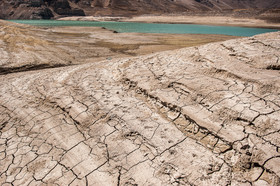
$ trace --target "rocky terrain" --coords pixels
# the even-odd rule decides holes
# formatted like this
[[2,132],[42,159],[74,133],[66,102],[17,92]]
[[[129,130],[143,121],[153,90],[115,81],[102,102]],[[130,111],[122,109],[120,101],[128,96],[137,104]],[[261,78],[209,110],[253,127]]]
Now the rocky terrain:
[[[10,72],[0,75],[0,185],[215,185],[280,185],[280,179],[280,132],[280,43],[280,31],[247,38],[242,38],[221,42],[145,55],[69,65],[68,60],[79,60],[78,56],[65,59],[67,66],[37,70],[29,69],[19,72]],[[44,31],[33,30],[34,36],[27,37],[21,42],[14,41],[7,31],[12,30],[20,36],[20,29],[34,29],[36,28],[4,23],[8,25],[1,32],[1,66],[12,67],[28,64],[20,50],[31,51],[38,50],[38,57],[32,64],[40,64],[44,59],[40,57],[41,48],[52,42],[37,40]],[[53,58],[47,58],[45,62],[63,61],[63,52],[70,51],[57,44],[53,44]],[[12,48],[18,49],[18,55],[9,50]],[[8,44],[18,46],[9,48]],[[10,63],[8,59],[17,59]],[[78,42],[72,38],[72,43]]]
[[83,15],[92,16],[103,15],[118,16],[132,16],[146,14],[178,13],[191,14],[211,14],[211,15],[215,14],[230,15],[252,17],[259,17],[279,22],[280,6],[278,0],[231,0],[152,0],[154,1],[148,0],[8,0],[0,0],[0,19],[48,19],[69,16],[85,16]]

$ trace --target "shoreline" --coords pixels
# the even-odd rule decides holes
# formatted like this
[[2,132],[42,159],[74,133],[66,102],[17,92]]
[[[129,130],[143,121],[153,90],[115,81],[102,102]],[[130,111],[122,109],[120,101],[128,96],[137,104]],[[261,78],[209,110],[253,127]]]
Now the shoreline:
[[[239,36],[218,35],[208,34],[174,34],[148,33],[115,33],[111,30],[98,27],[75,27],[71,26],[63,27],[37,27],[0,20],[0,30],[6,30],[2,36],[0,33],[0,40],[7,44],[6,49],[0,49],[0,53],[5,54],[6,50],[10,52],[14,56],[20,56],[20,58],[13,57],[13,62],[3,62],[12,57],[2,55],[2,65],[4,73],[23,71],[40,68],[73,65],[112,59],[113,58],[133,57],[138,56],[165,51],[173,50],[188,47],[195,47],[209,43],[218,42],[239,38]],[[39,45],[44,48],[43,53],[40,51],[38,55],[37,49],[30,45],[30,40],[32,44]],[[28,50],[20,54],[16,51],[23,48],[29,48]],[[39,56],[43,60],[39,64],[34,56]],[[59,50],[60,56],[54,55]],[[16,44],[21,42],[21,46]],[[17,35],[13,35],[16,31]],[[8,42],[6,38],[10,38]]]
[[57,20],[61,20],[84,21],[107,21],[124,22],[128,22],[151,23],[174,24],[197,24],[202,25],[223,26],[246,27],[255,28],[280,29],[280,23],[270,23],[264,20],[252,18],[239,18],[227,16],[194,16],[172,15],[168,16],[148,15],[142,15],[144,16],[126,17],[99,17],[93,16],[71,17],[67,17],[56,19]]

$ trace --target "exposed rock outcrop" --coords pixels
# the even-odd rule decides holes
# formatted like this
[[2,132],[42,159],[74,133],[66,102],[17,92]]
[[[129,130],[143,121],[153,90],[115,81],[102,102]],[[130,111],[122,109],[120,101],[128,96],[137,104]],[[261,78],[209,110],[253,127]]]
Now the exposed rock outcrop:
[[276,32],[242,39],[234,40],[137,57],[109,60],[73,66],[0,75],[0,183],[10,185],[172,185],[279,185],[280,171],[279,133],[280,129],[280,76],[279,71],[280,45],[280,33]]
[[51,1],[35,0],[27,0],[23,1],[1,1],[0,4],[0,18],[3,19],[50,19],[54,17],[55,16],[84,16],[85,14],[83,10],[76,7],[72,7],[70,6],[68,1],[66,0]]

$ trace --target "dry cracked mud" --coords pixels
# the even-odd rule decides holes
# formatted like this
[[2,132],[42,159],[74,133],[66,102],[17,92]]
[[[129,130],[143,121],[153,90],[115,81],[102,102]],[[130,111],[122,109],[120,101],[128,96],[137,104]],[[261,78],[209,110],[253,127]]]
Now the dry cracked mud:
[[280,185],[280,169],[280,71],[280,32],[276,32],[252,37],[207,44],[202,46],[169,51],[134,57],[121,58],[71,66],[24,72],[10,73],[0,76],[0,184],[6,185],[161,185]]

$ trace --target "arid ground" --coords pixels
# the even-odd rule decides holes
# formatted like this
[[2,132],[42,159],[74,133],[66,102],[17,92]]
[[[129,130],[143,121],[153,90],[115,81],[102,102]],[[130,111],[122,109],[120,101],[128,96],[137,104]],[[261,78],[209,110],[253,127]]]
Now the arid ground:
[[280,60],[280,32],[270,33],[247,38],[234,38],[226,36],[196,35],[122,34],[98,28],[38,28],[1,21],[0,34],[0,179],[1,185],[130,185],[259,185],[280,185]]
[[280,29],[280,23],[262,19],[243,17],[221,16],[222,15],[217,16],[209,15],[200,16],[180,15],[176,15],[170,14],[172,15],[146,15],[130,17],[103,17],[87,16],[83,16],[69,17],[59,18],[59,20],[72,20],[95,21],[113,21],[134,22],[157,23],[173,23],[194,24],[213,25],[230,26],[253,27],[268,28],[275,28]]

